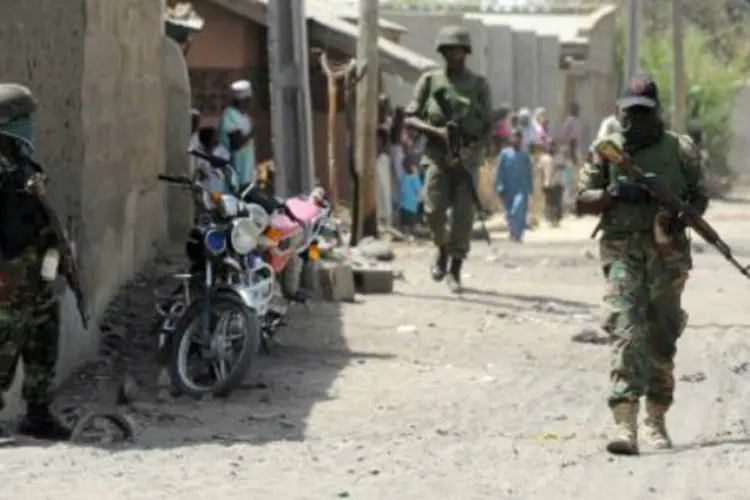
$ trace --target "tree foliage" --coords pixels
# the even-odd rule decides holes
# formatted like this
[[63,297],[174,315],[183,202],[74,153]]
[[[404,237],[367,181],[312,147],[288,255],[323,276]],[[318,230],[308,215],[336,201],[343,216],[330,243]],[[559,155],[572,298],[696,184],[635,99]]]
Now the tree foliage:
[[[741,64],[727,60],[708,49],[711,39],[695,28],[688,28],[684,42],[685,68],[685,81],[687,94],[686,113],[688,122],[697,123],[702,128],[706,147],[713,161],[713,167],[717,173],[728,173],[727,157],[732,133],[731,124],[738,86],[747,77]],[[659,85],[661,99],[664,105],[666,119],[670,119],[673,93],[672,78],[672,69],[673,53],[670,37],[659,37],[645,40],[641,47],[641,66],[644,72],[651,74]]]
[[[746,26],[737,28],[729,17],[721,17],[723,10],[717,7],[723,2],[714,0],[713,8],[698,9],[704,2],[696,2],[692,5],[693,13],[702,12],[706,18],[701,25],[688,21],[686,25],[684,43],[686,99],[686,119],[702,128],[706,147],[712,159],[713,169],[717,175],[727,175],[730,171],[727,158],[732,133],[731,122],[738,86],[746,82],[750,75],[748,71],[747,44],[745,48],[745,57],[738,57],[742,50],[742,33],[749,33]],[[655,2],[649,2],[650,6],[644,13],[644,27],[640,45],[640,66],[642,71],[651,74],[658,83],[666,119],[670,119],[673,93],[672,82],[673,51],[671,37],[669,2],[660,3],[658,9]],[[625,57],[624,26],[622,19],[619,24],[615,54],[618,69],[622,72]],[[722,34],[710,29],[719,18],[725,21]]]

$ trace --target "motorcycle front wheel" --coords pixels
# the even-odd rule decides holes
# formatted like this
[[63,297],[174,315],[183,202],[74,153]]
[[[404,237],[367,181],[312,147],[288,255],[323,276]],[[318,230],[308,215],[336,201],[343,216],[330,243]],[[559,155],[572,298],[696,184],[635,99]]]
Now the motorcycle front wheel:
[[239,296],[229,291],[216,291],[212,297],[211,304],[209,346],[202,341],[202,333],[204,326],[204,301],[194,300],[177,323],[172,340],[172,355],[170,361],[170,374],[173,382],[181,392],[197,399],[209,393],[215,396],[226,396],[241,383],[249,371],[260,346],[260,323],[255,312],[246,306]]

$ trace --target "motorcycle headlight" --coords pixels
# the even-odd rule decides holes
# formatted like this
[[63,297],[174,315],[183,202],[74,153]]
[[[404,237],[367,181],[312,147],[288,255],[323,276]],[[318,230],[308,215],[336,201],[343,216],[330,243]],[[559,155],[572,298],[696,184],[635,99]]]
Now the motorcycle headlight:
[[239,210],[239,200],[235,196],[227,194],[223,194],[217,201],[216,205],[223,217],[233,217],[237,215]]
[[244,217],[233,220],[231,224],[230,239],[231,245],[234,251],[242,255],[249,253],[257,247],[259,237],[264,230],[265,226],[258,227],[256,221],[250,217]]
[[215,256],[221,255],[226,251],[227,243],[225,233],[217,229],[210,229],[205,232],[203,238],[204,246],[209,253]]

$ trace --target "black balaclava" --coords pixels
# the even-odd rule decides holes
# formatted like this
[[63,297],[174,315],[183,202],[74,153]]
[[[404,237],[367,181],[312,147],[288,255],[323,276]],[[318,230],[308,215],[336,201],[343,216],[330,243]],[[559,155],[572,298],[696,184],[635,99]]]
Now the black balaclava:
[[623,135],[625,140],[624,149],[631,155],[638,151],[645,149],[659,142],[663,135],[665,130],[665,126],[661,116],[659,107],[631,106],[622,110],[622,116]]

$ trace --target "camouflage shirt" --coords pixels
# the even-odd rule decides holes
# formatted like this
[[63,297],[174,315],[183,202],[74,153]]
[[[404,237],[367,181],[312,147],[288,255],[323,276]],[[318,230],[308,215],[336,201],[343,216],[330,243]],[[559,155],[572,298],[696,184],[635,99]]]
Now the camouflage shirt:
[[[415,86],[413,99],[405,110],[407,115],[416,116],[434,126],[444,126],[449,119],[442,112],[433,96],[442,89],[447,89],[446,96],[455,114],[455,118],[463,134],[475,141],[482,141],[490,136],[492,125],[492,108],[489,84],[486,78],[467,69],[459,75],[450,78],[443,69],[435,69],[422,75]],[[429,156],[433,154],[444,155],[443,145],[429,139],[424,153]]]
[[[698,150],[691,139],[687,136],[668,131],[658,143],[634,154],[631,161],[645,172],[659,176],[673,192],[685,199],[706,194],[705,174]],[[616,204],[601,215],[601,229],[605,237],[619,237],[637,233],[650,233],[653,229],[654,219],[661,206],[655,201],[639,205],[625,204]],[[616,165],[610,165],[601,161],[594,152],[596,142],[590,150],[587,160],[582,169],[579,184],[579,192],[591,189],[604,189],[624,175]],[[622,144],[623,139],[621,134],[614,134],[608,138],[613,139]]]

